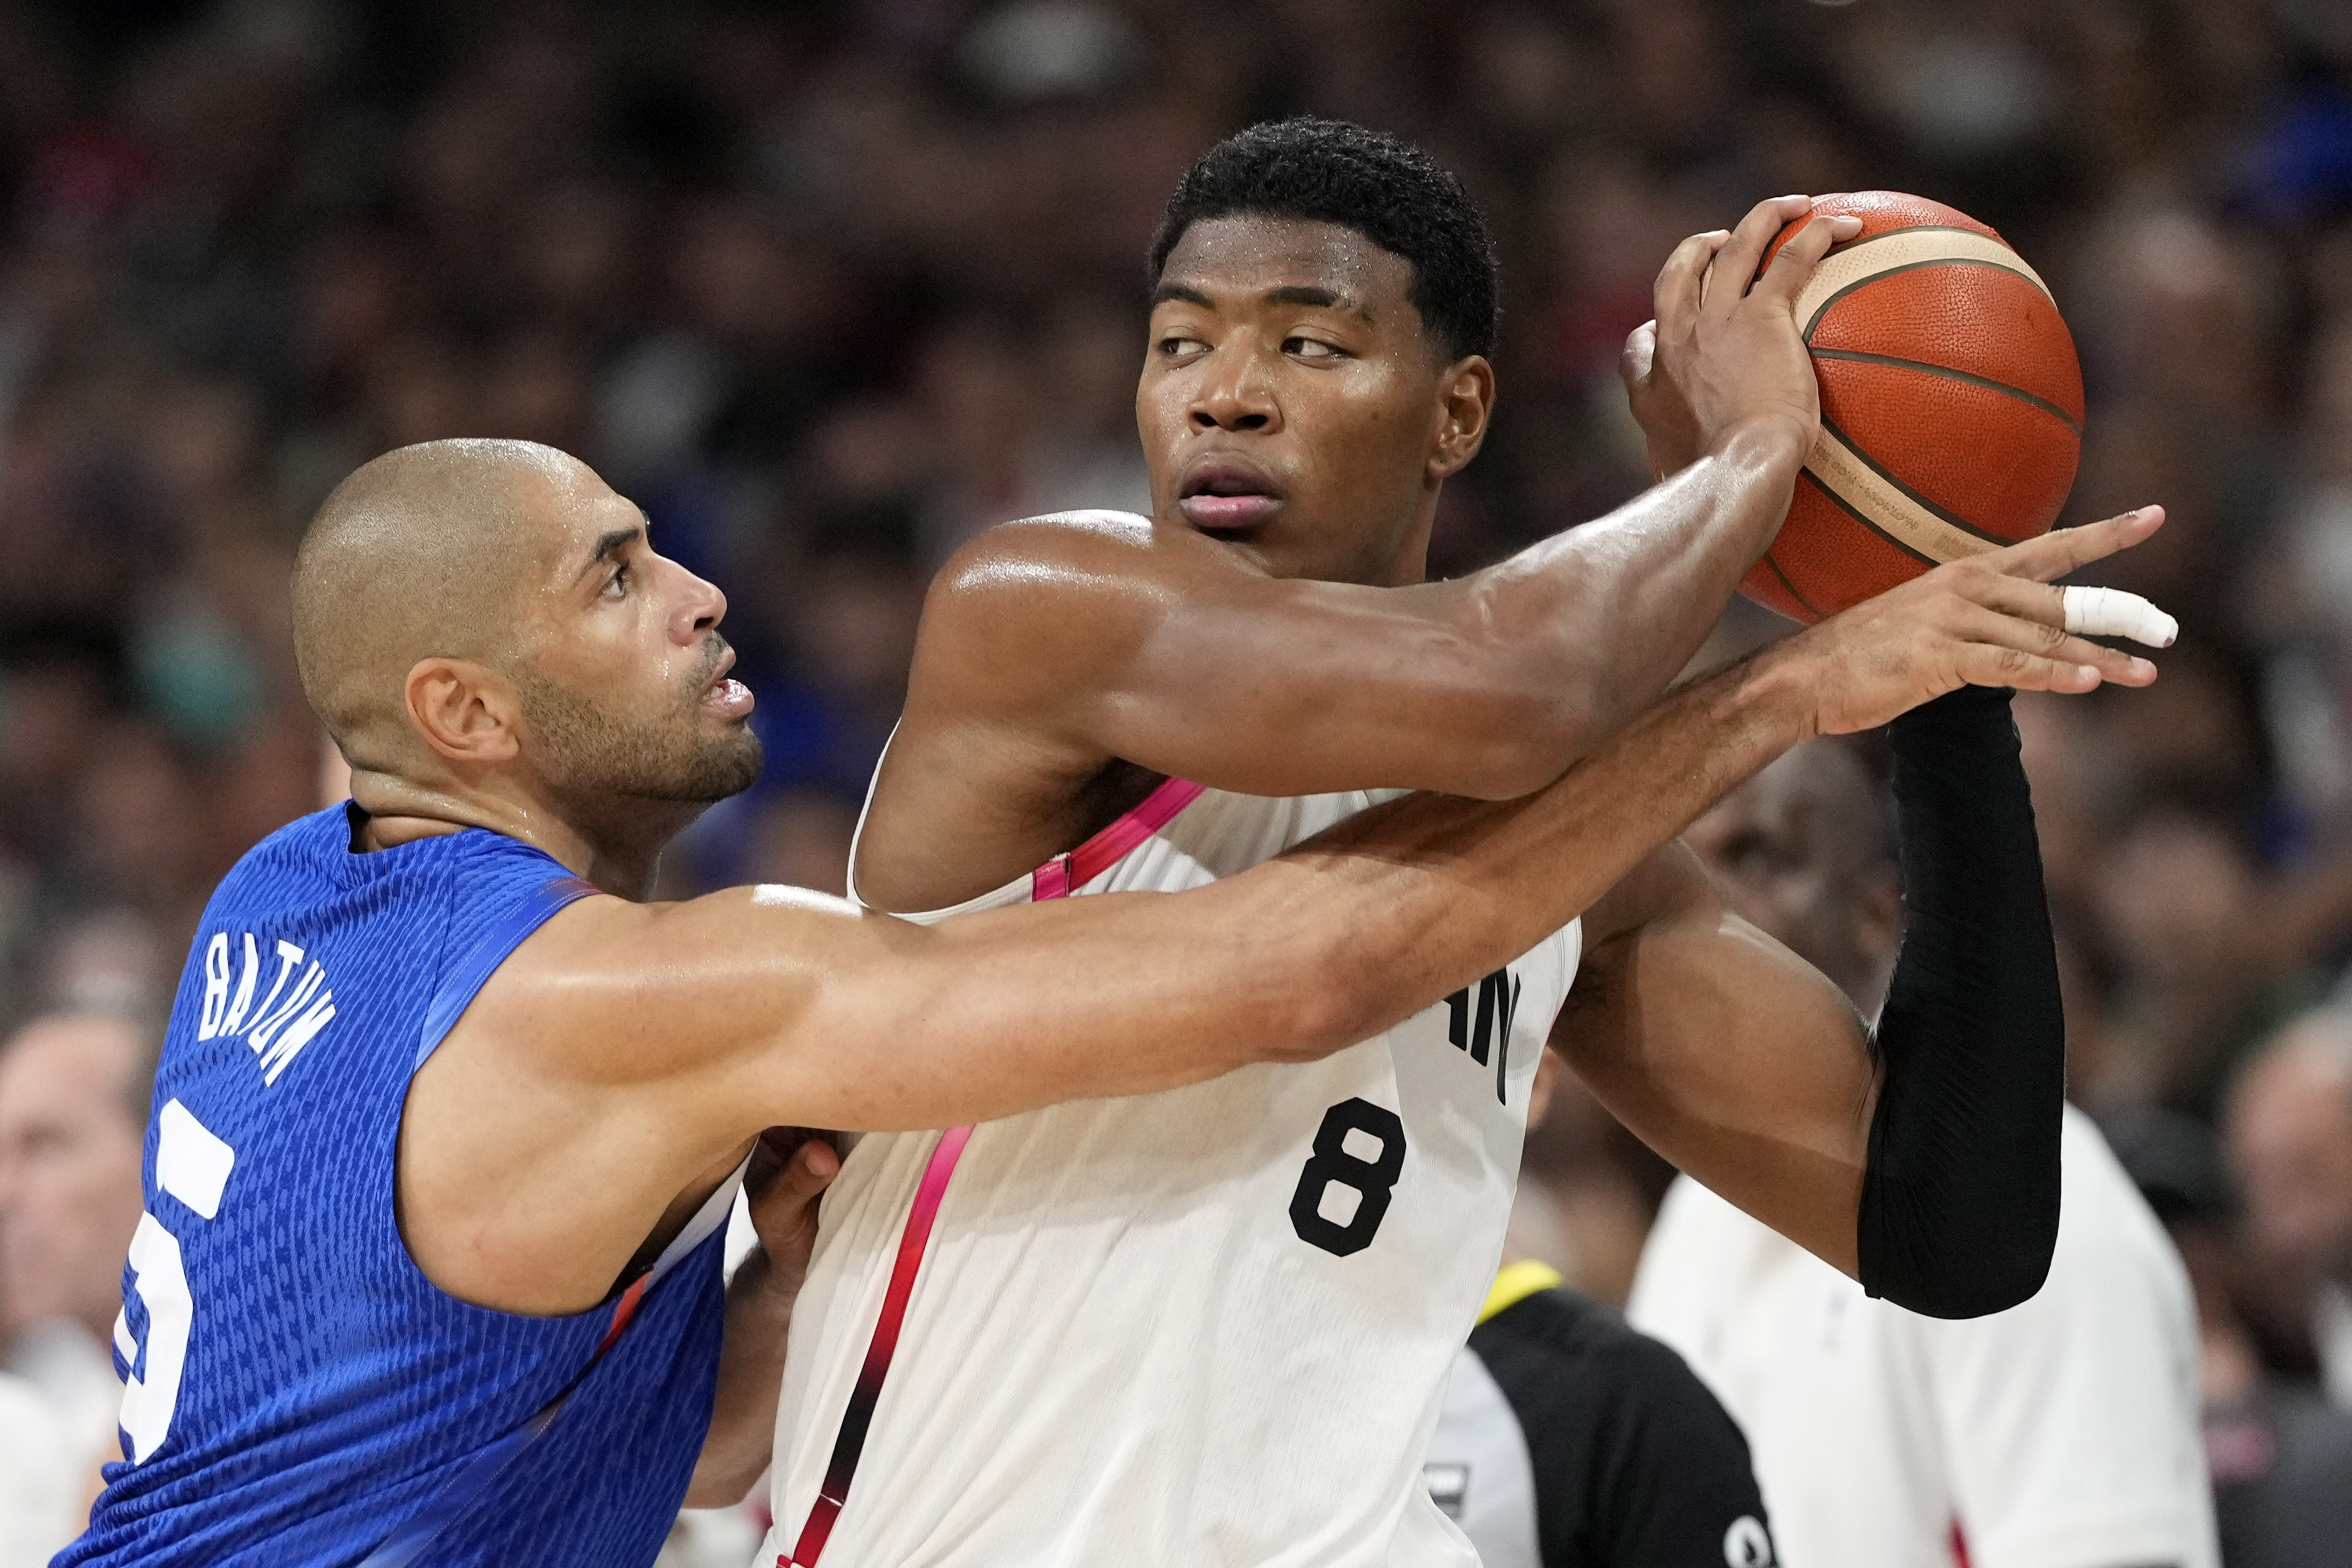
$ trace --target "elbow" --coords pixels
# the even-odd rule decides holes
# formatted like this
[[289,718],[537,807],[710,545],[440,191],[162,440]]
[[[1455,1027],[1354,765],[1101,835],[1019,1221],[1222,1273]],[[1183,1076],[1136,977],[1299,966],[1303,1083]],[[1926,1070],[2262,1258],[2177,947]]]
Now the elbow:
[[1941,1279],[1933,1275],[1910,1283],[1910,1288],[1878,1292],[1894,1304],[1924,1317],[1952,1321],[1988,1317],[2019,1307],[2035,1297],[2046,1279],[2053,1254],[2046,1250],[2036,1259],[2023,1258],[2006,1263],[1992,1258],[1978,1258],[1964,1270]]
[[1394,974],[1367,965],[1350,932],[1349,938],[1311,942],[1276,964],[1268,1027],[1259,1033],[1262,1047],[1257,1059],[1290,1066],[1320,1060],[1363,1041],[1408,1016],[1413,1008]]
[[1297,987],[1297,994],[1275,1005],[1282,1014],[1265,1036],[1258,1059],[1278,1064],[1296,1065],[1321,1060],[1378,1032],[1380,1024],[1368,1021],[1368,1012],[1359,1000],[1341,994],[1340,988],[1318,979]]
[[[2058,1238],[2060,1209],[2057,1172],[2051,1169],[2044,1192],[2002,1194],[2000,1202],[1950,1203],[1908,1205],[1866,1183],[1858,1250],[1860,1280],[1869,1293],[1923,1316],[1948,1320],[1979,1318],[2008,1310],[2034,1298],[2049,1276]],[[1907,1223],[1897,1217],[1908,1208]]]
[[1482,718],[1481,739],[1458,750],[1460,780],[1449,793],[1491,801],[1517,799],[1548,786],[1587,752],[1600,737],[1597,703],[1565,682],[1496,696]]

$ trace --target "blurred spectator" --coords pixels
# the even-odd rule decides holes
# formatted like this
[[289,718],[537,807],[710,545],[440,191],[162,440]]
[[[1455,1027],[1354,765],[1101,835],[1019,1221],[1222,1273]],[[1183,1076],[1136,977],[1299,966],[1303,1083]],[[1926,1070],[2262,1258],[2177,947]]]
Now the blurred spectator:
[[2330,1010],[2306,1015],[2275,1035],[2249,1064],[2231,1099],[2227,1121],[2229,1151],[2246,1199],[2249,1237],[2264,1260],[2281,1268],[2307,1301],[2307,1325],[2326,1394],[2338,1405],[2352,1409],[2352,1015]]
[[[2066,1109],[2061,1227],[2049,1278],[2034,1299],[2006,1311],[1969,1321],[1930,1320],[1890,1304],[1685,1177],[1676,1178],[1643,1253],[1628,1317],[1684,1353],[1747,1430],[1775,1534],[1790,1562],[1822,1568],[1942,1568],[1950,1563],[2033,1563],[2053,1568],[2216,1568],[2220,1561],[2200,1436],[2196,1328],[2188,1282],[2176,1252],[2087,1116]],[[1870,1016],[1882,1005],[1903,929],[1891,802],[1855,746],[1832,740],[1800,747],[1728,796],[1686,833],[1745,918],[1815,965]]]
[[2144,1109],[2120,1116],[2108,1131],[2116,1155],[2179,1247],[2194,1289],[2200,1324],[2206,1444],[2224,1562],[2231,1568],[2347,1568],[2352,1554],[2352,1412],[2331,1407],[2316,1393],[2282,1379],[2265,1366],[2260,1337],[2247,1310],[2249,1273],[2239,1234],[2240,1213],[2215,1136],[2205,1126],[2175,1113]]
[[82,1490],[102,1458],[117,1458],[117,1426],[122,1390],[111,1360],[125,1256],[142,1212],[142,1151],[154,1068],[155,1032],[120,1015],[86,1012],[47,1015],[23,1026],[0,1050],[0,1281],[5,1281],[11,1334],[0,1352],[0,1364],[35,1389],[47,1410],[75,1489],[50,1551],[79,1531],[80,1511],[96,1489]]
[[[2152,690],[2065,705],[2020,700],[2067,975],[2073,1089],[2102,1114],[2157,1101],[2209,1121],[2253,1043],[2344,982],[2352,945],[2352,30],[2340,0],[2072,0],[2065,5],[1700,0],[820,0],[547,6],[362,5],[341,0],[186,0],[135,5],[0,0],[0,1018],[53,1006],[162,1005],[211,884],[251,842],[316,802],[316,739],[287,651],[285,569],[301,521],[349,468],[394,444],[450,434],[527,434],[569,445],[646,508],[659,543],[722,586],[771,763],[760,794],[711,813],[663,870],[667,893],[764,877],[835,888],[841,840],[896,713],[924,576],[971,531],[1028,510],[1147,506],[1129,407],[1143,338],[1139,257],[1166,192],[1199,149],[1252,119],[1304,110],[1360,116],[1430,143],[1477,192],[1506,261],[1502,398],[1487,448],[1448,489],[1432,560],[1460,572],[1631,495],[1648,472],[1612,367],[1667,247],[1778,190],[1920,190],[1995,225],[2047,279],[2078,338],[2091,412],[2070,521],[2162,500],[2169,527],[2111,571],[2181,616],[2184,637]],[[1574,1084],[1528,1151],[1519,1243],[1602,1300],[1622,1300],[1666,1173]],[[1736,606],[1718,652],[1782,629]]]

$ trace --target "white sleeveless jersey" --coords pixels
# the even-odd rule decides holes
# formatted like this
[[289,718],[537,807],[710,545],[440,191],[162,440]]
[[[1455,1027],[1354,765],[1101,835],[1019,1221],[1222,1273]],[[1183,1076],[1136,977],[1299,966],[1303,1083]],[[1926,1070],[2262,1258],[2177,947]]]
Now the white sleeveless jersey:
[[[822,1551],[823,1568],[1074,1568],[1225,1565],[1475,1568],[1475,1552],[1431,1501],[1421,1470],[1450,1368],[1494,1277],[1516,1182],[1530,1080],[1580,952],[1573,923],[1505,969],[1379,1036],[1311,1065],[1259,1065],[1174,1091],[1061,1105],[975,1127],[942,1191],[925,1176],[942,1133],[868,1134],[857,1141],[823,1204],[821,1237],[794,1313],[776,1437],[772,1532],[760,1563],[810,1560],[805,1531],[837,1447],[863,1367],[887,1361],[849,1485]],[[1399,791],[1262,799],[1173,781],[1087,846],[992,893],[918,921],[1072,892],[1185,889],[1241,871]],[[909,1231],[919,1263],[898,1332],[876,1332]]]

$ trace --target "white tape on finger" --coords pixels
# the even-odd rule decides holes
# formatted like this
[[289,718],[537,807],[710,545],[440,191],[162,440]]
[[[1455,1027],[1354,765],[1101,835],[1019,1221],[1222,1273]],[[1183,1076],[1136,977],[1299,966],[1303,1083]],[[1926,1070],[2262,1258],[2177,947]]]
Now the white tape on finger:
[[2105,587],[2067,586],[2061,592],[2066,632],[2093,637],[2124,637],[2153,647],[2169,647],[2177,640],[2178,622],[2139,595]]

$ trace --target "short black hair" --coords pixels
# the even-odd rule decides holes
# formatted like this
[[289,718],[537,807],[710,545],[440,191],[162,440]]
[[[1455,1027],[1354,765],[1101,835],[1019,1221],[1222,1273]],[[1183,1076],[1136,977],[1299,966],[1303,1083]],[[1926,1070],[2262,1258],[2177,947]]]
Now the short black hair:
[[1149,253],[1150,281],[1157,286],[1172,248],[1194,223],[1237,215],[1258,215],[1343,226],[1409,262],[1414,272],[1408,296],[1431,334],[1451,356],[1492,355],[1499,326],[1498,265],[1486,223],[1460,181],[1425,152],[1391,134],[1338,120],[1302,117],[1255,125],[1212,146],[1185,172],[1163,211]]

